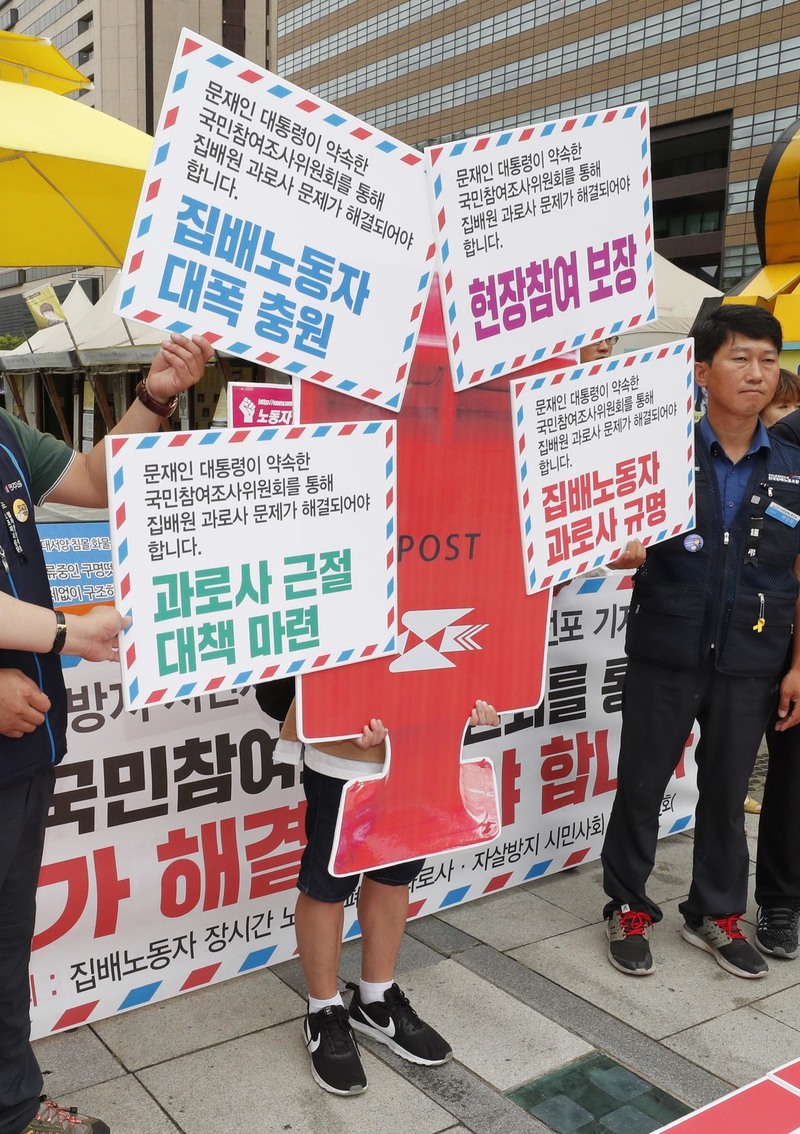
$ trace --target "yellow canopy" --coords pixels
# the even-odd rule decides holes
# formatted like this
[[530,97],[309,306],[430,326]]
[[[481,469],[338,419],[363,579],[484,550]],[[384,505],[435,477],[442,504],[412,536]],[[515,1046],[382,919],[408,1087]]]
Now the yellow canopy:
[[101,112],[45,90],[16,83],[0,82],[0,213],[4,221],[0,235],[0,267],[75,265],[122,266],[152,144],[151,136]]
[[47,89],[57,94],[64,94],[79,90],[93,90],[93,83],[70,64],[49,39],[3,31],[0,35],[0,81],[20,83]]

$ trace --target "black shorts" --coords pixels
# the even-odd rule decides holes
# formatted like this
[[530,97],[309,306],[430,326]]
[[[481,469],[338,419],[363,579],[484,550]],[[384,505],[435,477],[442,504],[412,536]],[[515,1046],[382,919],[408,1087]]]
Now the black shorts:
[[[355,874],[337,877],[331,874],[328,868],[336,829],[340,800],[346,781],[318,773],[305,766],[303,772],[303,781],[307,804],[305,823],[307,842],[302,857],[297,885],[299,890],[315,900],[333,903],[344,902],[357,888],[361,875]],[[424,863],[424,858],[367,871],[367,877],[379,883],[394,886],[407,885],[418,875]]]

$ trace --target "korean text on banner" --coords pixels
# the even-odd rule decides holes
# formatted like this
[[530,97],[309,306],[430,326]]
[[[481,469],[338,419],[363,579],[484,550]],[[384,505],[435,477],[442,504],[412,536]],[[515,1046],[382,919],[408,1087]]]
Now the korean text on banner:
[[549,588],[605,563],[633,538],[647,545],[679,534],[694,526],[693,367],[690,339],[556,373],[512,383],[517,481],[527,593]]
[[395,652],[395,441],[396,425],[388,421],[106,438],[114,573],[122,611],[133,618],[121,649],[126,707],[131,709],[302,672],[342,665]]
[[182,31],[120,283],[117,313],[170,331],[202,333],[225,351],[338,389],[353,396],[396,410],[400,406],[434,256],[433,232],[428,206],[424,157],[419,152],[198,35]]
[[487,381],[540,360],[655,319],[653,231],[651,221],[648,104],[638,104],[435,146],[427,150],[439,256],[445,288],[444,305],[453,379],[457,389]]

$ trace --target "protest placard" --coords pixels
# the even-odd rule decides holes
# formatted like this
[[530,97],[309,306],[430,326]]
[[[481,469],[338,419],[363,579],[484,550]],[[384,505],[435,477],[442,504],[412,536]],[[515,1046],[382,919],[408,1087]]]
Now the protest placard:
[[[298,683],[297,710],[300,733],[307,740],[353,736],[365,721],[378,715],[390,729],[391,752],[383,776],[346,785],[341,798],[333,874],[348,874],[493,840],[500,828],[497,784],[489,761],[458,759],[465,725],[477,697],[503,712],[537,706],[542,697],[550,592],[527,596],[519,549],[518,514],[509,378],[456,393],[450,380],[438,278],[432,286],[402,408],[398,416],[398,654],[362,663],[355,682],[346,672],[304,673]],[[301,421],[340,421],[351,411],[351,400],[317,385],[301,383]],[[545,373],[570,360],[547,360],[536,371]],[[364,404],[355,407],[364,415],[377,412]]]
[[645,545],[680,534],[694,525],[693,398],[692,342],[684,341],[512,383],[517,475],[523,553],[528,594],[551,587],[603,564],[635,537]]
[[395,423],[391,421],[108,437],[106,443],[114,571],[121,609],[133,619],[121,647],[127,709],[292,674],[346,664],[395,652]]
[[227,384],[228,424],[231,428],[247,428],[263,426],[290,425],[295,420],[294,403],[294,386],[290,384],[231,382]]
[[173,332],[199,331],[227,352],[327,385],[376,404],[399,409],[434,256],[433,234],[427,199],[424,156],[418,151],[194,33],[182,31],[119,287],[117,313]]
[[431,175],[429,180],[445,294],[444,305],[453,379],[457,389],[483,382],[608,335],[618,334],[656,318],[650,188],[648,105],[637,104],[434,146],[426,151]]

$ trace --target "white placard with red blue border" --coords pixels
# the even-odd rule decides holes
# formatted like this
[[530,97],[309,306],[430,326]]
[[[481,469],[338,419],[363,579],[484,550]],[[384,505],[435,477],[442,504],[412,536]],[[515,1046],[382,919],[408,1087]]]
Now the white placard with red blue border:
[[[37,923],[30,969],[33,1036],[37,1037],[91,1023],[295,957],[294,909],[297,872],[305,840],[303,795],[299,766],[282,762],[275,749],[276,725],[259,710],[252,688],[212,693],[126,713],[119,665],[78,660],[66,671],[68,755],[57,771],[37,903]],[[475,730],[464,745],[463,759],[490,758],[495,765],[503,830],[492,844],[428,859],[411,888],[410,916],[422,917],[598,858],[614,794],[625,661],[624,638],[631,588],[629,574],[575,580],[555,594],[548,634],[545,697],[538,709],[503,716],[500,728]],[[73,581],[84,599],[96,584],[99,563],[110,561],[107,524],[58,524],[42,528],[47,559],[69,548],[89,557]],[[694,730],[661,806],[660,835],[691,829],[695,797]],[[344,906],[345,938],[360,936],[356,896]]]
[[296,419],[295,403],[295,390],[296,384],[229,382],[227,386],[228,425],[232,428],[251,428],[280,425],[292,425]]
[[646,545],[679,535],[694,526],[693,342],[685,340],[511,383],[517,477],[523,556],[528,594],[552,587],[607,563],[634,538]]
[[455,389],[476,385],[607,336],[618,335],[655,319],[654,252],[651,207],[648,105],[641,103],[448,143],[426,149],[444,295],[445,324]]
[[386,421],[107,437],[106,446],[114,572],[120,610],[133,619],[121,645],[125,705],[131,709],[396,653],[396,424]]
[[400,406],[435,254],[422,153],[185,28],[181,33],[119,287],[116,313],[172,332],[200,332],[223,350],[397,411]]

